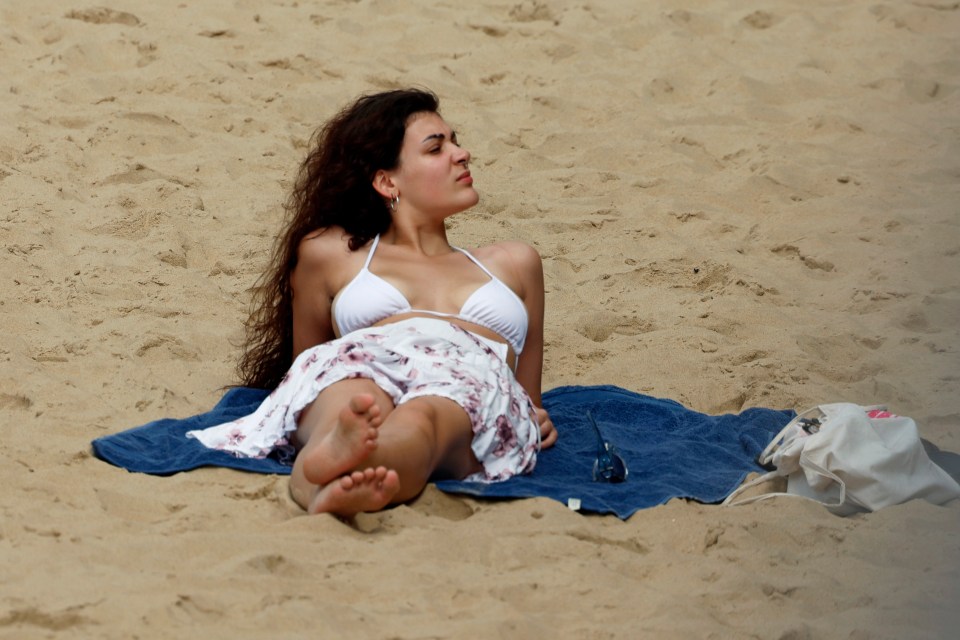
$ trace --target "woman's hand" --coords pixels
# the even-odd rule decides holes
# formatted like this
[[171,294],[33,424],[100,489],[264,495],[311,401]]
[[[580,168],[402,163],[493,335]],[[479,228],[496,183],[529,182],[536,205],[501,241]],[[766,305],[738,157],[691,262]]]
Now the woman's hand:
[[545,409],[536,406],[536,414],[540,429],[541,439],[541,449],[545,449],[551,447],[556,441],[558,437],[558,433],[549,415]]

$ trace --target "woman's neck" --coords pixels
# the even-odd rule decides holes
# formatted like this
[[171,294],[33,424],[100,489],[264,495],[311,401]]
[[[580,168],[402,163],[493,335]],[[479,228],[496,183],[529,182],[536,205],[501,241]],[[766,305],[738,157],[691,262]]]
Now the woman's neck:
[[445,223],[417,224],[399,222],[395,219],[389,229],[381,235],[381,242],[395,246],[402,246],[421,254],[429,256],[434,256],[450,252],[452,249],[447,238]]

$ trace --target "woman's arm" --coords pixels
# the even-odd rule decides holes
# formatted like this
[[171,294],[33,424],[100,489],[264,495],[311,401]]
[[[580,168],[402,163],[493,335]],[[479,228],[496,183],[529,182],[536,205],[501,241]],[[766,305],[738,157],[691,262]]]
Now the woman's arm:
[[524,348],[520,356],[516,371],[517,379],[530,396],[537,408],[538,419],[541,427],[542,447],[547,448],[557,440],[557,432],[547,413],[542,407],[541,393],[543,361],[545,292],[542,262],[540,256],[534,248],[524,243],[511,242],[500,245],[507,253],[516,280],[519,284],[519,294],[527,309],[529,324]]
[[301,243],[298,250],[298,262],[291,275],[291,287],[293,291],[292,317],[293,331],[293,360],[306,349],[328,341],[334,338],[331,312],[332,298],[330,278],[331,271],[331,258],[336,249],[329,240],[338,234],[320,233],[307,236]]

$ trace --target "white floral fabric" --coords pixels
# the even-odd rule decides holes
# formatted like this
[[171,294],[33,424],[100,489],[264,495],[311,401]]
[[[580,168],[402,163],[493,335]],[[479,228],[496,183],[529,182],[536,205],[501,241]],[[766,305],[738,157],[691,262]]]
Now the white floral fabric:
[[474,481],[499,481],[533,470],[540,444],[540,432],[533,403],[508,366],[485,340],[447,321],[429,318],[413,318],[399,322],[360,330],[307,350],[298,356],[282,381],[254,413],[231,422],[188,433],[206,446],[246,457],[266,457],[275,447],[288,444],[287,435],[296,430],[299,415],[325,388],[338,381],[351,378],[369,378],[385,391],[396,407],[417,397],[434,396],[452,399],[467,413],[473,428],[472,449],[484,471],[467,478]]

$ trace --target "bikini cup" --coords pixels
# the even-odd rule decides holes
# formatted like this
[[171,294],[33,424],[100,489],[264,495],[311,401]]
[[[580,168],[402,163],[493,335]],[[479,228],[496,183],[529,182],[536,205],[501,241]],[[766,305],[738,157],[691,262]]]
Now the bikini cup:
[[528,324],[528,315],[522,300],[504,283],[468,252],[457,247],[453,247],[464,254],[490,277],[489,281],[482,285],[469,296],[457,314],[446,313],[423,309],[414,309],[401,291],[387,281],[370,271],[369,266],[380,240],[377,235],[360,272],[335,297],[333,305],[333,320],[341,335],[370,326],[387,317],[404,313],[422,313],[441,317],[458,318],[487,328],[501,336],[513,347],[515,353],[519,356],[524,346]]

